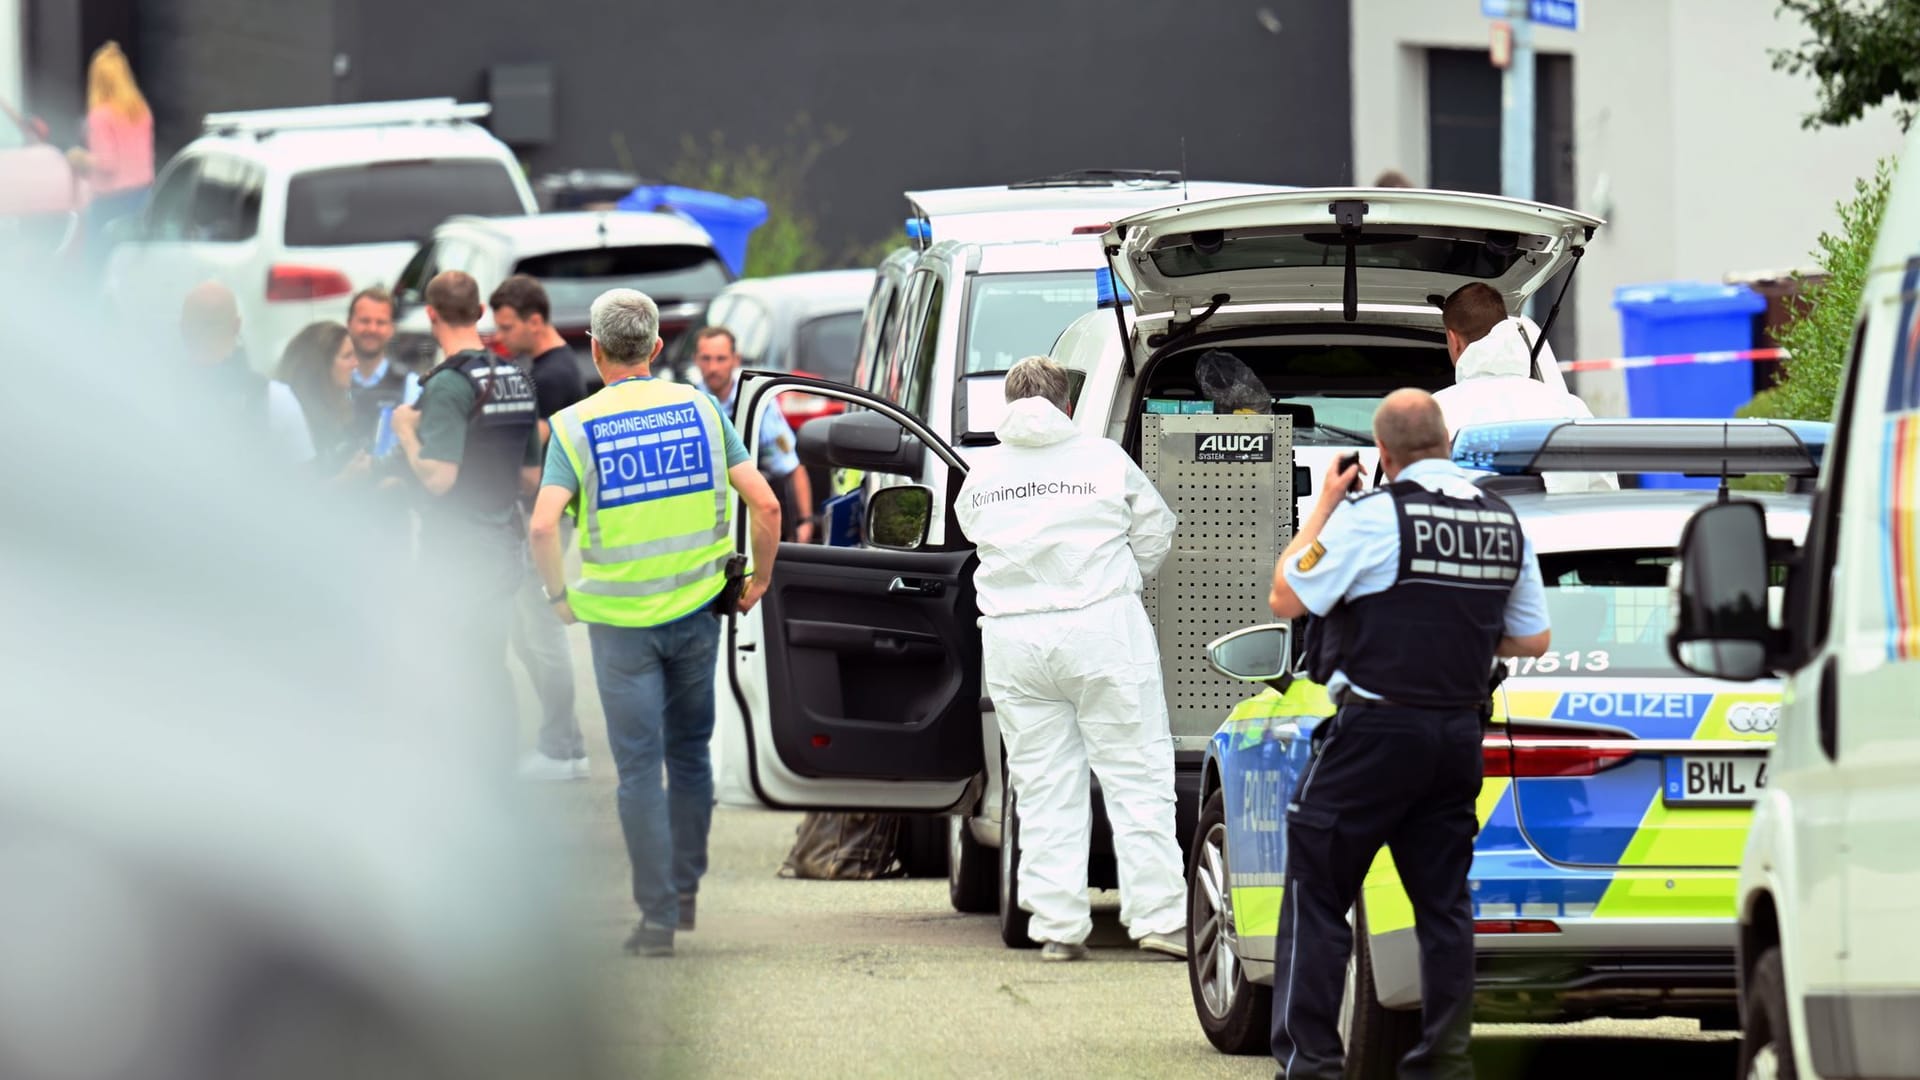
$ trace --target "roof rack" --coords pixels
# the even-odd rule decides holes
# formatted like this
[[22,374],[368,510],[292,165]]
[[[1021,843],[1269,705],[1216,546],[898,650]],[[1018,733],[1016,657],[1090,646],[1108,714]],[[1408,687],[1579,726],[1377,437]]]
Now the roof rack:
[[415,124],[454,123],[479,119],[490,115],[491,107],[488,103],[461,104],[452,97],[215,113],[206,114],[202,133],[226,135],[250,134],[258,138],[286,130],[313,130]]
[[1786,420],[1608,420],[1543,420],[1469,426],[1460,430],[1453,441],[1453,461],[1461,467],[1509,476],[1535,476],[1550,472],[1656,473],[1725,478],[1752,475],[1779,475],[1802,478],[1816,477],[1833,428],[1830,423]]
[[1104,187],[1119,183],[1138,184],[1179,184],[1185,179],[1179,170],[1080,169],[1008,184],[1010,190],[1056,187]]

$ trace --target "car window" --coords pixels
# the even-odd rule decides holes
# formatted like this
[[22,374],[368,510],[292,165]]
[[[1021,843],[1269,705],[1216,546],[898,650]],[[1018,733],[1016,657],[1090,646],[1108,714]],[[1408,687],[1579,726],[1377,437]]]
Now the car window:
[[801,324],[795,335],[795,352],[791,368],[838,382],[851,382],[861,326],[861,315],[855,311],[813,318]]
[[899,307],[900,292],[883,272],[876,275],[875,285],[863,313],[856,365],[852,375],[853,384],[868,390],[872,389],[878,373],[883,368],[881,342],[887,322],[894,317]]
[[249,239],[256,235],[265,173],[258,164],[225,154],[209,154],[201,159],[198,180],[191,193],[185,234],[187,238],[198,241],[233,242]]
[[[1543,554],[1539,556],[1552,630],[1552,651],[1541,657],[1507,661],[1511,672],[1518,675],[1684,676],[1668,655],[1667,636],[1673,624],[1672,594],[1667,583],[1675,552],[1661,549],[1615,549]],[[1770,602],[1776,612],[1780,609],[1787,569],[1783,563],[1773,565]]]
[[902,402],[911,349],[907,337],[916,333],[925,312],[925,304],[935,276],[932,272],[916,272],[903,285],[894,339],[882,352],[883,368],[877,375],[875,392],[895,403]]
[[907,410],[920,419],[925,420],[931,382],[937,353],[944,298],[944,283],[936,277],[932,282],[926,308],[913,356],[911,369],[906,378],[902,403]]
[[964,374],[1009,370],[1020,358],[1047,354],[1070,323],[1097,306],[1096,277],[1091,271],[979,275],[973,280],[967,320]]
[[201,158],[177,159],[159,179],[147,211],[147,238],[151,240],[175,241],[187,238],[193,207],[193,193],[198,179]]
[[290,246],[336,246],[425,240],[443,220],[454,215],[513,216],[526,211],[506,165],[493,159],[384,162],[304,172],[293,177],[289,184],[284,243]]
[[396,280],[394,288],[397,296],[409,302],[419,302],[424,296],[425,286],[438,271],[436,256],[437,243],[429,242],[421,246],[403,269]]
[[698,245],[670,245],[658,244],[549,253],[520,260],[513,272],[528,274],[542,281],[554,310],[586,310],[600,294],[611,288],[637,288],[662,305],[711,297],[729,282],[726,268],[713,249]]
[[713,304],[707,320],[709,326],[725,327],[733,335],[736,351],[748,367],[779,366],[781,359],[773,345],[773,317],[764,304],[748,296],[735,294]]

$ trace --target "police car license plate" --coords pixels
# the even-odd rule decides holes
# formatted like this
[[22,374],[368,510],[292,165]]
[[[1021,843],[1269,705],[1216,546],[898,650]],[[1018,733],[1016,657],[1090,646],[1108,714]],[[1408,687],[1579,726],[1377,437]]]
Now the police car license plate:
[[1759,755],[1702,755],[1698,756],[1670,756],[1665,759],[1664,797],[1667,804],[1687,804],[1750,805],[1767,784],[1767,757]]

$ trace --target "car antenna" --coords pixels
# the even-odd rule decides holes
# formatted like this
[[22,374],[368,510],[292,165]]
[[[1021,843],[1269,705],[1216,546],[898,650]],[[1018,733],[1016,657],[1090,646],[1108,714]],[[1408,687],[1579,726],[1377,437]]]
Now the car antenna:
[[1730,440],[1730,425],[1723,423],[1723,446],[1720,464],[1720,472],[1716,500],[1716,504],[1725,504],[1731,501],[1730,496],[1729,476]]
[[1182,190],[1182,202],[1189,201],[1187,181],[1188,167],[1185,138],[1183,133],[1180,137],[1181,158],[1180,171]]

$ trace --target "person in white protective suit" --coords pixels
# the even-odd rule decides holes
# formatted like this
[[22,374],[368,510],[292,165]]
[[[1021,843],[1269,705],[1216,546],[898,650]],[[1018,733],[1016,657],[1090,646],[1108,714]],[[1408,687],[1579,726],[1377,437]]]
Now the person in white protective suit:
[[979,452],[958,495],[957,521],[978,550],[977,589],[986,690],[997,712],[1018,819],[1021,850],[1017,884],[1022,906],[1033,913],[1029,931],[1046,960],[1082,960],[1092,927],[1087,882],[1091,813],[1089,767],[1100,780],[1118,868],[1122,920],[1142,949],[1184,958],[1186,907],[1183,867],[1175,836],[1174,757],[1156,638],[1140,597],[1143,581],[1154,574],[1170,550],[1177,519],[1148,479],[1113,440],[1077,432],[1071,421],[1067,374],[1046,357],[1030,357],[1017,363],[1006,376],[1007,415],[996,431],[1001,445]]
[[[1455,365],[1455,384],[1434,394],[1451,437],[1467,426],[1518,420],[1592,418],[1592,412],[1579,397],[1533,377],[1534,363],[1531,342],[1539,333],[1537,326],[1529,333],[1522,317],[1509,317],[1501,294],[1484,283],[1474,282],[1455,290],[1441,307],[1449,353]],[[1546,473],[1543,479],[1549,493],[1617,489],[1617,481],[1608,473]],[[1550,365],[1555,361],[1542,345],[1543,363]]]

